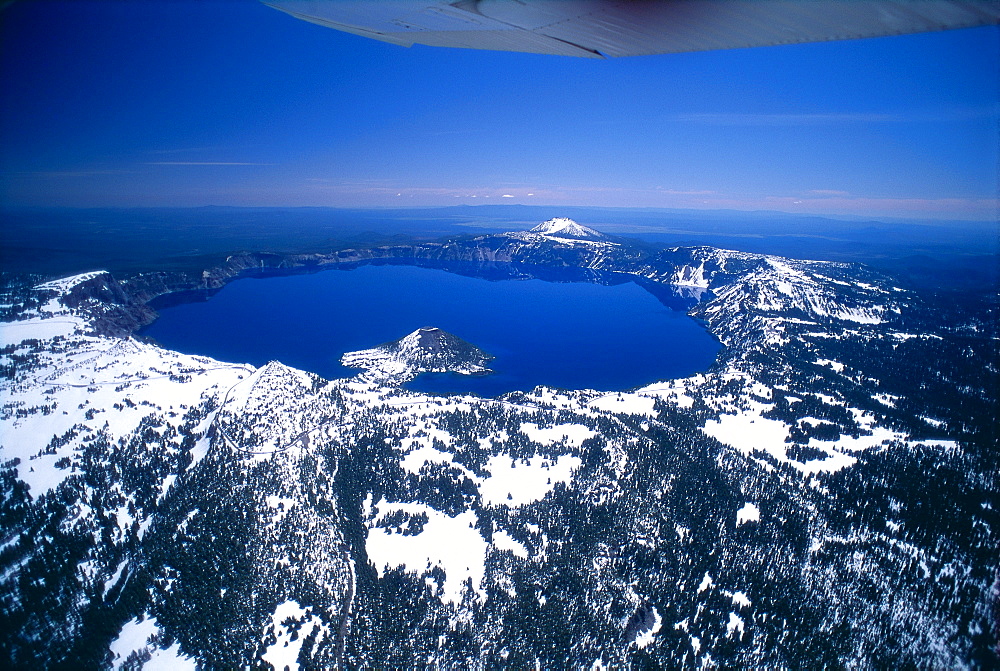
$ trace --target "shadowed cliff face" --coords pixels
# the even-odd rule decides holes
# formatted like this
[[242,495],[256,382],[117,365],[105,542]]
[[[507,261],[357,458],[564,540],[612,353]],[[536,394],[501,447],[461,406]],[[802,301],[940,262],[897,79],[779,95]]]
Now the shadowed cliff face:
[[[383,246],[310,254],[239,253],[229,256],[223,264],[204,270],[200,274],[166,273],[139,274],[123,282],[130,299],[144,303],[164,294],[188,294],[175,300],[204,300],[236,277],[314,272],[331,268],[349,268],[372,263],[400,263],[439,268],[460,274],[493,280],[538,278],[548,281],[581,281],[605,284],[647,278],[655,283],[679,284],[688,288],[704,289],[708,287],[684,281],[682,275],[700,269],[699,278],[717,276],[723,280],[744,270],[745,261],[731,259],[724,270],[715,259],[706,259],[705,248],[680,248],[658,251],[627,240],[602,236],[600,240],[553,239],[545,235],[528,232],[466,238],[437,243]],[[175,301],[160,299],[157,304],[164,305]],[[611,274],[628,274],[617,281]]]
[[131,296],[116,279],[108,273],[101,273],[76,285],[59,297],[59,301],[68,308],[78,309],[91,316],[94,333],[105,336],[122,337],[150,323],[157,317],[153,309]]

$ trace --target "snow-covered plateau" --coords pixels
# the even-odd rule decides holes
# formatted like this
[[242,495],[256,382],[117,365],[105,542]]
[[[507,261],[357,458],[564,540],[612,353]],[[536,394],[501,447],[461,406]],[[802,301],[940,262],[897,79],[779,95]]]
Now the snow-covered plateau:
[[[986,668],[995,661],[998,487],[990,408],[996,405],[995,342],[959,316],[942,323],[937,305],[862,266],[789,259],[702,247],[647,251],[565,219],[553,219],[528,232],[397,248],[394,259],[480,260],[515,276],[541,265],[620,273],[679,296],[701,296],[690,311],[724,346],[714,366],[701,374],[621,392],[540,388],[489,399],[469,395],[431,396],[406,390],[400,385],[422,371],[486,372],[489,355],[433,327],[343,358],[362,371],[355,377],[329,381],[274,361],[260,368],[169,351],[131,335],[152,287],[151,279],[94,272],[8,291],[8,319],[0,324],[3,505],[0,517],[0,652],[14,667],[148,668],[588,667],[744,668],[861,667]],[[324,256],[318,264],[393,257],[387,247]],[[232,276],[230,267],[205,271],[204,285]]]

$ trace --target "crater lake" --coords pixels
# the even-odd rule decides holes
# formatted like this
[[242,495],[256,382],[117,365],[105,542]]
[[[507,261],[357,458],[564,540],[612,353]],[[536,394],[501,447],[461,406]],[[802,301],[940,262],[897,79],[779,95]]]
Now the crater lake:
[[353,376],[360,371],[339,364],[344,352],[366,349],[397,339],[421,327],[435,325],[494,355],[491,375],[424,374],[406,385],[408,389],[436,394],[461,392],[489,396],[543,385],[569,389],[624,390],[705,370],[712,364],[721,345],[703,327],[667,298],[662,301],[624,275],[605,274],[600,282],[512,279],[492,280],[435,269],[406,265],[366,265],[349,270],[335,269],[308,274],[242,278],[232,282],[207,299],[181,302],[173,295],[152,304],[161,316],[141,332],[164,346],[185,353],[259,366],[273,360],[332,379]]

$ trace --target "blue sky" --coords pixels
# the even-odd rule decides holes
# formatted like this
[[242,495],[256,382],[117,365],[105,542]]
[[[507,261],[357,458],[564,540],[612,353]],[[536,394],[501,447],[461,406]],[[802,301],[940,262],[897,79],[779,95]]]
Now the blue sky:
[[991,220],[997,214],[1000,29],[992,27],[868,40],[605,60],[389,45],[300,22],[252,0],[221,2],[18,2],[3,10],[0,32],[3,95],[0,110],[0,200],[9,205],[123,206],[409,206],[494,203],[700,208]]

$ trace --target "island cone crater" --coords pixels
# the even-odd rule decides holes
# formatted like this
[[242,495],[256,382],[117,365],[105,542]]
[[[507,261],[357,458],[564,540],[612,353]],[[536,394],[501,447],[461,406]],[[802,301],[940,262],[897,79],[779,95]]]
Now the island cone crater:
[[380,345],[372,349],[346,353],[342,359],[343,365],[356,368],[362,368],[372,372],[380,372],[393,377],[410,378],[422,373],[456,373],[466,375],[480,375],[492,373],[486,366],[494,357],[466,341],[440,328],[428,326],[420,328],[397,340]]

